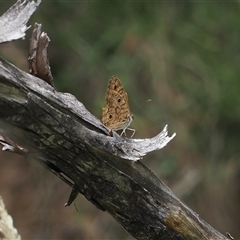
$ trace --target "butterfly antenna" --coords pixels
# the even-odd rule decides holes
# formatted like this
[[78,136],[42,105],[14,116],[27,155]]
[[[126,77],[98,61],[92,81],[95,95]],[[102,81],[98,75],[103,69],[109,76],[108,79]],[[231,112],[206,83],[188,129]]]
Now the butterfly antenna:
[[137,110],[145,104],[152,101],[151,99],[147,99],[145,102],[133,111],[134,112]]

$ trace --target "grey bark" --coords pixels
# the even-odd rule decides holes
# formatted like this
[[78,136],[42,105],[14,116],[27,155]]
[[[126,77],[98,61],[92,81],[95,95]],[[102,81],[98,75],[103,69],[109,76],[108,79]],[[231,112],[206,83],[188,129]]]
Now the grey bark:
[[[56,175],[83,195],[96,206],[103,211],[107,211],[133,236],[138,239],[228,239],[214,229],[184,204],[148,169],[139,161],[130,161],[128,156],[139,157],[139,153],[144,147],[144,140],[138,140],[122,138],[113,131],[113,136],[109,136],[109,130],[96,118],[88,112],[80,102],[72,95],[57,92],[47,83],[18,69],[4,60],[0,60],[0,119],[1,135],[6,136],[20,149],[27,158],[37,160]],[[147,143],[152,140],[148,138]]]

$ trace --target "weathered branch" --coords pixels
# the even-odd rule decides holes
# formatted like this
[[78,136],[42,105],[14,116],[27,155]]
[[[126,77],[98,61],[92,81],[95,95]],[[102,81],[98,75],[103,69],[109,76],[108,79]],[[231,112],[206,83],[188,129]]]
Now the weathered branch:
[[152,140],[135,140],[123,138],[113,132],[113,137],[108,135],[109,131],[101,122],[87,111],[82,104],[71,95],[57,92],[47,83],[19,70],[12,65],[2,60],[0,64],[0,123],[1,131],[21,147],[28,150],[27,157],[37,159],[47,168],[71,186],[76,189],[101,210],[106,210],[131,234],[138,239],[227,239],[198,217],[199,216],[177,199],[173,194],[160,180],[140,162],[125,161],[131,157],[135,160],[139,155],[138,143],[142,144],[146,141],[148,146]]

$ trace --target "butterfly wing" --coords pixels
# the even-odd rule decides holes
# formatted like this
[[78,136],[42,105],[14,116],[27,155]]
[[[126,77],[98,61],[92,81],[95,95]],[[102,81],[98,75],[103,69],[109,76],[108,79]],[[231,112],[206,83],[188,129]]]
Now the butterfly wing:
[[119,79],[115,76],[112,76],[108,84],[107,91],[105,97],[107,106],[103,108],[102,119],[103,124],[114,130],[126,129],[130,124],[132,120],[133,115],[131,114],[128,100],[128,96],[124,89],[122,84]]

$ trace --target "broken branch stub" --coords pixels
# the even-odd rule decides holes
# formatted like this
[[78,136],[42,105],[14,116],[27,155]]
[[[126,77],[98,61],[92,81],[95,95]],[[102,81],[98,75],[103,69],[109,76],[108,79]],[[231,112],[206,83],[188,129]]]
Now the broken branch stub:
[[46,33],[42,32],[41,29],[42,25],[40,24],[35,23],[34,27],[30,41],[29,58],[28,57],[29,67],[29,72],[33,75],[45,81],[54,87],[53,80],[53,79],[50,68],[48,58],[48,45],[50,40]]

